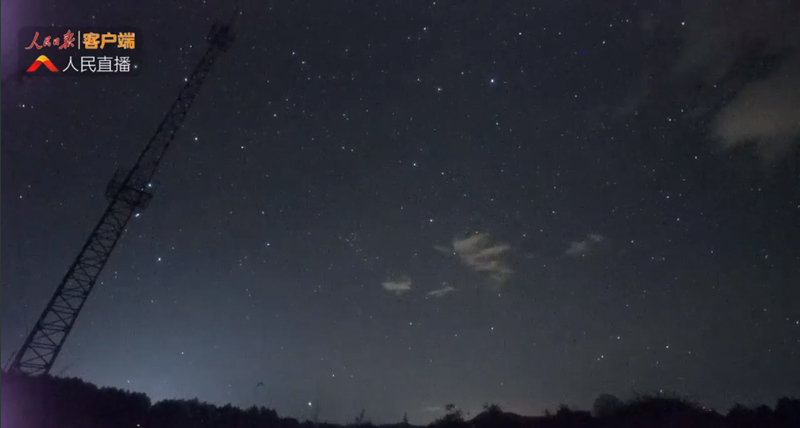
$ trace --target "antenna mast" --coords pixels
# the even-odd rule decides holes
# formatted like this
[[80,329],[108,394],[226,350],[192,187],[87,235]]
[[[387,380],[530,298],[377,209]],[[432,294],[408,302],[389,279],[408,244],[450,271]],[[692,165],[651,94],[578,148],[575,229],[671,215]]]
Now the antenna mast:
[[49,373],[99,276],[136,210],[146,209],[153,196],[148,190],[152,179],[166,152],[184,121],[187,114],[212,66],[219,55],[229,49],[235,38],[232,28],[239,13],[238,8],[227,24],[214,24],[207,38],[209,45],[202,58],[134,165],[129,171],[115,174],[107,186],[106,196],[110,203],[65,275],[30,333],[14,358],[10,370],[35,375]]

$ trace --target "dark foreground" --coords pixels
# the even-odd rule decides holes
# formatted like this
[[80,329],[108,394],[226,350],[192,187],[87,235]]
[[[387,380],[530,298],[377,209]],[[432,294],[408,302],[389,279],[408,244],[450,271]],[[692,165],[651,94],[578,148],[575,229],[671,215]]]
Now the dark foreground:
[[[75,378],[31,377],[3,372],[0,378],[0,426],[27,428],[196,428],[343,427],[338,425],[282,418],[273,410],[261,408],[240,409],[229,405],[219,407],[192,400],[167,400],[153,404],[145,394],[110,388],[100,388]],[[447,415],[429,425],[433,427],[467,427],[484,428],[525,427],[540,428],[581,427],[598,428],[631,427],[654,428],[665,427],[800,428],[800,399],[781,398],[774,408],[764,405],[752,409],[737,405],[725,415],[707,410],[679,398],[659,396],[647,396],[625,403],[605,394],[596,401],[593,413],[573,410],[563,407],[545,417],[527,417],[505,412],[497,406],[486,406],[485,411],[468,421],[454,406],[449,406]],[[369,427],[373,425],[361,416],[348,426]],[[402,422],[383,427],[412,427],[408,423]]]

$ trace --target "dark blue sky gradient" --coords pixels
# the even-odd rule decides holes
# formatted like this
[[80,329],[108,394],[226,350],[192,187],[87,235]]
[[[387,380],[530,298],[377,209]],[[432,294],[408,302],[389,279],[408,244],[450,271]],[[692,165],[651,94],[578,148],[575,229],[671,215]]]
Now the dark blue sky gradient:
[[[236,46],[218,61],[158,174],[154,203],[131,222],[52,372],[147,393],[155,400],[176,397],[239,405],[268,404],[284,415],[350,422],[363,407],[372,422],[431,421],[449,401],[474,414],[488,401],[519,413],[536,414],[562,403],[585,408],[603,391],[627,397],[635,391],[672,390],[715,408],[800,394],[800,293],[800,192],[795,131],[788,125],[747,134],[749,121],[724,119],[763,80],[779,75],[797,79],[790,34],[797,10],[764,10],[771,32],[744,5],[737,10],[706,2],[689,9],[644,2],[592,2],[536,7],[526,2],[277,2],[243,1]],[[2,361],[17,349],[105,206],[102,194],[115,169],[130,166],[199,59],[211,21],[231,14],[230,2],[113,3],[99,7],[74,2],[27,7],[24,24],[139,26],[146,40],[142,75],[129,79],[32,79],[24,86],[9,78],[6,12],[15,6],[3,3],[2,186]],[[738,45],[715,46],[730,34],[745,34]],[[759,65],[774,52],[781,52],[774,69]],[[767,41],[754,50],[747,35],[757,33]],[[707,22],[719,14],[743,19]],[[767,158],[779,142],[789,148]],[[788,117],[797,110],[777,105]]]

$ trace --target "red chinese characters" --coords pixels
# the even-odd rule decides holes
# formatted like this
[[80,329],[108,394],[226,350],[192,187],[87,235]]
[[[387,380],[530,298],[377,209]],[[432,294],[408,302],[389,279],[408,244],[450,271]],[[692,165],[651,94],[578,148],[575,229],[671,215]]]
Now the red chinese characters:
[[71,30],[67,30],[63,37],[63,41],[61,45],[59,46],[59,50],[63,50],[68,48],[70,47],[74,47],[75,37],[74,33],[71,32]]
[[29,46],[24,49],[28,50],[34,49],[40,50],[44,47],[50,47],[57,46],[60,51],[74,46],[75,36],[70,30],[68,30],[63,36],[63,38],[57,37],[45,36],[40,44],[38,40],[40,33],[36,32]]

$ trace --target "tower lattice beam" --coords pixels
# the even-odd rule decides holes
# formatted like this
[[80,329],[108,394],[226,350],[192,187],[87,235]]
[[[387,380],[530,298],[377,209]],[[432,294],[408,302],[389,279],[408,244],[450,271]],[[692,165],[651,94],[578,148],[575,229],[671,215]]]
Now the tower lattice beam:
[[202,58],[134,165],[129,171],[116,173],[106,189],[106,196],[110,201],[109,205],[68,270],[33,328],[12,361],[10,370],[32,374],[47,374],[52,367],[111,254],[127,227],[129,221],[136,211],[147,207],[152,197],[149,191],[150,183],[162,159],[182,124],[212,66],[219,55],[229,49],[234,40],[232,29],[238,10],[227,24],[215,24],[207,37],[209,45]]

